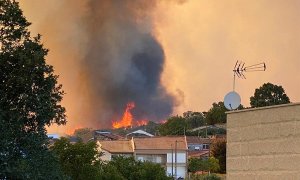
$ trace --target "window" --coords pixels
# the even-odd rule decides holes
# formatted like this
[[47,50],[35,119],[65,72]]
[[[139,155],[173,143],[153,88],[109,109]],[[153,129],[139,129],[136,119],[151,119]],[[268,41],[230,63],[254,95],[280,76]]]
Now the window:
[[208,144],[204,144],[203,147],[203,149],[209,149],[209,145]]
[[144,159],[143,157],[137,157],[138,162],[139,161],[142,161],[143,163]]
[[156,159],[156,163],[161,163],[162,162],[162,158],[159,156],[157,156]]

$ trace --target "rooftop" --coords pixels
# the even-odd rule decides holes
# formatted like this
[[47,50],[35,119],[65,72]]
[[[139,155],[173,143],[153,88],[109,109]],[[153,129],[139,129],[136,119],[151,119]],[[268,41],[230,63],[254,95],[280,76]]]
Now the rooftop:
[[186,136],[156,136],[155,137],[145,138],[134,138],[135,149],[140,150],[170,150],[175,148],[175,144],[177,140],[177,149],[180,150],[187,150]]
[[187,144],[210,144],[210,139],[208,138],[203,138],[196,136],[187,136],[186,138]]
[[260,107],[254,108],[250,108],[239,110],[237,110],[227,111],[226,114],[239,113],[241,112],[254,111],[268,109],[274,108],[278,108],[290,106],[299,106],[300,104],[300,103],[291,103],[287,104],[276,105],[270,106]]
[[133,145],[132,140],[116,140],[112,141],[97,141],[101,144],[101,148],[111,153],[133,153]]

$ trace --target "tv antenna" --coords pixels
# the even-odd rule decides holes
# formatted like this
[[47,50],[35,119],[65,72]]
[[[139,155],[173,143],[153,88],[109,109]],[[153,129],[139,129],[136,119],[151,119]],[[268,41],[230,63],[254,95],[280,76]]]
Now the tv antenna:
[[239,78],[243,79],[247,79],[246,78],[244,74],[244,72],[250,72],[261,71],[265,71],[266,69],[266,65],[263,61],[263,63],[260,63],[248,66],[245,66],[245,62],[239,61],[237,61],[235,65],[233,70],[234,74],[233,87],[233,91],[235,91],[235,82],[236,76]]
[[250,72],[261,71],[265,71],[266,69],[266,65],[264,62],[248,66],[245,66],[245,62],[239,61],[237,61],[235,65],[233,70],[234,74],[233,85],[233,91],[230,92],[226,94],[226,95],[224,98],[224,106],[229,110],[233,110],[237,109],[240,105],[241,104],[241,100],[240,95],[236,92],[235,91],[235,83],[236,75],[238,78],[245,79],[246,79],[244,72]]

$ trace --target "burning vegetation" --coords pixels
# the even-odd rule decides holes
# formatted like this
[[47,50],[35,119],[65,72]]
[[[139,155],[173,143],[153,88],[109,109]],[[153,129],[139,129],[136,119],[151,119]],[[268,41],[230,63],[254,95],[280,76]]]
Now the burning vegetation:
[[117,121],[113,121],[112,123],[112,127],[115,129],[125,127],[139,126],[146,125],[148,122],[148,120],[140,120],[134,121],[133,114],[132,116],[131,110],[136,107],[134,102],[129,102],[126,106],[125,112],[124,113],[121,119],[122,120]]

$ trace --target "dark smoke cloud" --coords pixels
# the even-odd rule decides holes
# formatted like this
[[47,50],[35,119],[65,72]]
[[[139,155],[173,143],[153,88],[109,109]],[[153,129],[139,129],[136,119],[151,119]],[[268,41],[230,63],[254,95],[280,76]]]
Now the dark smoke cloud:
[[[161,1],[151,0],[54,0],[49,1],[31,0],[21,1],[27,11],[28,15],[32,15],[30,20],[38,33],[42,33],[45,46],[51,50],[46,60],[54,66],[66,93],[64,101],[69,119],[67,130],[82,127],[102,128],[111,127],[111,121],[120,119],[128,102],[133,102],[137,105],[133,110],[133,115],[136,120],[146,119],[154,121],[162,120],[171,115],[177,103],[177,98],[166,91],[161,82],[161,76],[164,69],[165,59],[164,50],[155,36],[155,22],[153,22],[155,10]],[[182,3],[182,0],[174,0],[170,3]]]
[[140,1],[125,0],[121,1],[90,1],[87,5],[87,15],[84,20],[83,24],[86,29],[86,33],[87,39],[86,44],[86,54],[81,63],[88,83],[84,85],[90,86],[91,100],[86,103],[91,103],[95,109],[86,117],[88,121],[92,121],[98,123],[102,126],[110,125],[111,120],[119,120],[128,102],[133,102],[137,105],[133,111],[135,120],[146,119],[154,121],[162,120],[166,118],[172,113],[175,102],[175,97],[167,93],[165,88],[161,85],[161,76],[164,66],[165,58],[163,49],[152,33],[153,29],[151,19],[151,13],[156,4],[155,1]]

